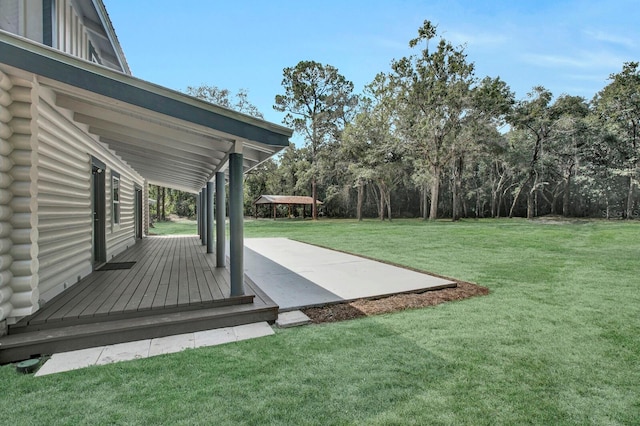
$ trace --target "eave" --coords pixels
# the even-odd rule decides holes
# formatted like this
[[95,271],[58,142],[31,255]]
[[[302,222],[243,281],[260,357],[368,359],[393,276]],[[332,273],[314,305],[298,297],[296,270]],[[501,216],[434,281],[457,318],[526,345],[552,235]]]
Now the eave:
[[72,111],[74,120],[86,126],[88,130],[151,183],[196,192],[219,171],[224,171],[231,152],[242,152],[244,157],[244,170],[248,171],[287,146],[292,133],[290,129],[209,103],[170,89],[88,62],[5,32],[0,31],[0,66],[10,67],[37,80],[40,85],[55,91],[57,107]]

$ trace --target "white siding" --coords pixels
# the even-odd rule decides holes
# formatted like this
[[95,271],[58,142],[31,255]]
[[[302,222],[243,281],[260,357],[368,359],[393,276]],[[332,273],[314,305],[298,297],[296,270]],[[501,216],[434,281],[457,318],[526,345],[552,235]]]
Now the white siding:
[[43,39],[42,26],[43,21],[42,10],[42,1],[24,0],[0,0],[0,28],[11,33],[42,43]]
[[82,277],[91,272],[92,234],[91,177],[90,157],[86,152],[87,136],[74,127],[46,101],[41,100],[39,104],[40,121],[39,128],[38,200],[40,259],[40,290],[43,298],[48,299],[76,282]]
[[0,29],[7,31],[14,34],[18,34],[19,28],[18,29],[19,15],[19,0],[0,0]]
[[85,127],[73,121],[72,113],[55,106],[55,95],[48,89],[41,87],[37,83],[10,77],[0,72],[0,321],[6,320],[10,324],[36,311],[42,303],[47,301],[92,271],[92,239],[93,225],[91,157],[96,157],[106,164],[108,176],[115,170],[120,174],[121,196],[121,222],[117,227],[111,223],[111,180],[106,181],[107,205],[107,259],[111,258],[135,243],[134,214],[134,184],[143,185],[145,181],[125,163],[87,132]]
[[2,179],[4,188],[7,192],[4,197],[10,199],[6,208],[11,215],[7,222],[2,222],[2,237],[5,244],[4,251],[9,248],[3,257],[2,276],[9,280],[10,291],[5,284],[3,294],[4,302],[0,311],[0,319],[22,317],[32,313],[38,308],[39,288],[38,271],[37,190],[36,175],[37,153],[35,140],[37,111],[32,107],[35,94],[30,82],[12,78],[5,86],[1,104],[7,108],[2,114],[8,122],[9,132],[5,132],[7,145],[3,144],[6,154],[3,168],[8,176]]
[[53,37],[54,43],[54,47],[64,52],[86,60],[90,60],[89,53],[89,36],[86,28],[74,9],[70,0],[58,0],[56,3],[54,29],[54,33]]
[[[61,111],[56,107],[53,93],[43,89],[38,109],[40,115],[38,185],[39,190],[40,276],[41,298],[48,300],[92,271],[92,218],[91,155],[107,164],[106,186],[107,240],[107,259],[110,259],[135,243],[133,208],[134,183],[142,185],[144,181],[123,162],[86,132],[82,126],[74,122],[68,111]],[[112,169],[120,174],[121,197],[121,221],[119,226],[112,224],[111,181]]]
[[10,190],[12,179],[10,173],[13,166],[10,156],[13,150],[10,140],[13,134],[10,124],[13,117],[9,109],[12,101],[10,92],[13,86],[9,77],[0,71],[0,321],[4,320],[11,314],[13,307],[11,300],[13,293],[11,282],[13,275],[10,268],[13,261],[12,247],[13,243],[11,238],[12,228],[10,221],[13,214],[11,203],[13,196]]

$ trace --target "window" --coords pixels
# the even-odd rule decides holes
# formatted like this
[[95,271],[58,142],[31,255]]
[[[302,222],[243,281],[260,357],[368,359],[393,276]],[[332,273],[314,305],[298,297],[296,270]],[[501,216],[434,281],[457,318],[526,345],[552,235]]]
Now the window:
[[99,64],[101,64],[101,62],[99,58],[96,50],[90,41],[88,45],[89,49],[89,60],[92,62]]
[[54,45],[54,41],[56,22],[56,15],[55,0],[43,0],[43,44],[52,47],[57,47]]
[[112,212],[112,221],[114,225],[119,225],[120,223],[120,176],[117,172],[112,172],[112,203],[113,207]]

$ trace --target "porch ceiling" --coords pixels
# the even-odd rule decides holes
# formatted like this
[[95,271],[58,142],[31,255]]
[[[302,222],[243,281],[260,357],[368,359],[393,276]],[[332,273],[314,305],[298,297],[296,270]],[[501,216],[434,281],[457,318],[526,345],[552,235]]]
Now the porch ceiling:
[[71,111],[75,121],[86,126],[87,130],[118,155],[150,183],[193,192],[199,191],[217,172],[226,170],[229,153],[243,152],[245,172],[251,169],[287,146],[292,130],[217,106],[169,89],[76,58],[0,31],[0,63],[34,75],[41,86],[48,87],[55,92],[57,106]]

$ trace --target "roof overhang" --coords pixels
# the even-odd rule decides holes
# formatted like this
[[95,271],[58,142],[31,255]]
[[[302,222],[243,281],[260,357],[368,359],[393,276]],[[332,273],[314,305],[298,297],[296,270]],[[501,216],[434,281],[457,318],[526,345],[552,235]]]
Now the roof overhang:
[[75,121],[81,123],[150,183],[197,193],[218,172],[225,171],[230,153],[243,153],[245,173],[287,146],[293,131],[284,127],[221,107],[192,97],[68,55],[0,30],[0,66],[11,67],[35,77],[41,86],[50,88],[55,93],[57,106],[71,111]]

